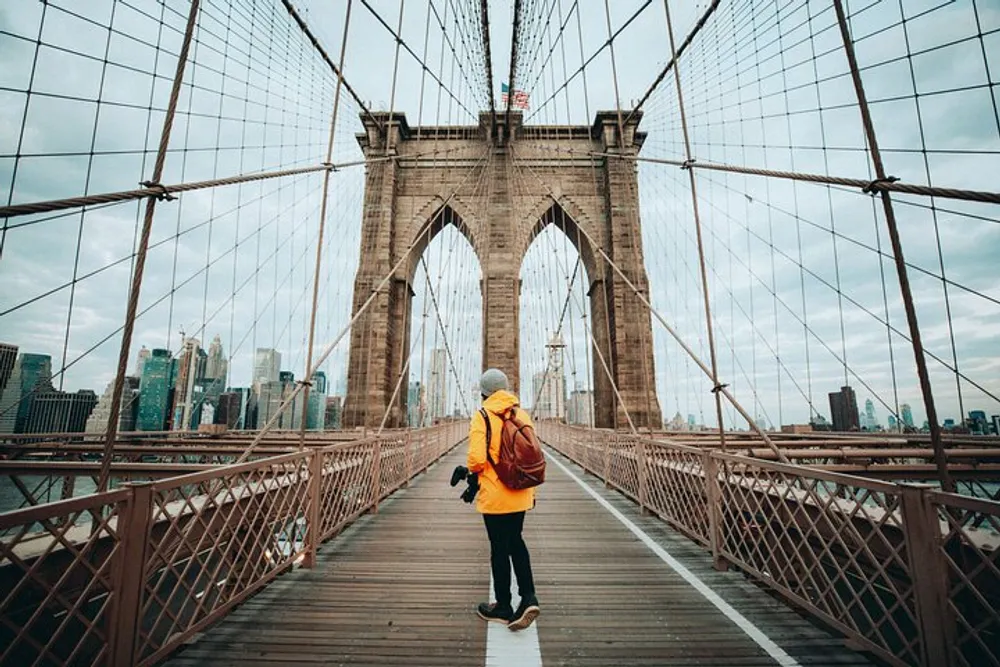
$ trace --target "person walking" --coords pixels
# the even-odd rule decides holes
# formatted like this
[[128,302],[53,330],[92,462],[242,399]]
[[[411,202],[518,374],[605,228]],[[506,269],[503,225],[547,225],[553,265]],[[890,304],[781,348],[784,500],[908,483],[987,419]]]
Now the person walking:
[[[521,630],[531,625],[540,613],[532,572],[529,553],[522,536],[525,513],[535,505],[535,488],[511,489],[502,483],[495,469],[495,463],[500,460],[501,435],[505,416],[511,416],[512,409],[520,421],[530,426],[531,420],[527,412],[519,407],[518,397],[509,391],[507,376],[497,368],[490,368],[481,376],[480,387],[483,400],[482,409],[471,417],[467,463],[469,472],[478,474],[479,489],[476,499],[476,508],[483,516],[490,544],[490,558],[495,598],[495,603],[479,603],[477,613],[483,620],[505,623],[512,630]],[[515,572],[521,602],[516,610],[512,608],[511,563]]]

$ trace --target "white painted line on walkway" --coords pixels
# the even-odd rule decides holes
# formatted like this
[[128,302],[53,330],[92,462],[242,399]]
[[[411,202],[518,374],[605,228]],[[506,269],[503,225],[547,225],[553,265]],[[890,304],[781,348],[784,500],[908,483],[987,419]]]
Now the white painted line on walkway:
[[[502,623],[488,622],[486,657],[486,667],[541,667],[542,663],[537,628],[537,619],[532,625],[522,631],[511,631]],[[521,601],[518,594],[513,592],[512,606],[516,609]],[[490,591],[493,592],[494,582],[491,572]],[[516,581],[513,571],[511,582]]]
[[782,649],[761,630],[729,604],[682,564],[673,557],[645,532],[631,521],[554,456],[550,456],[546,459],[553,462],[615,517],[664,562],[745,633],[762,649],[783,667],[802,667],[799,663]]

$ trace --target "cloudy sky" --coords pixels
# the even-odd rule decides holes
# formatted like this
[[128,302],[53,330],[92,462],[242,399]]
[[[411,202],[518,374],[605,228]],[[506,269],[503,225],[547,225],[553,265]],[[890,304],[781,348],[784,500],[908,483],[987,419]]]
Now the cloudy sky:
[[[696,184],[720,374],[750,411],[772,424],[803,422],[816,412],[830,417],[826,395],[846,382],[874,403],[881,423],[904,402],[925,418],[880,202],[855,190],[697,170]],[[184,0],[17,0],[0,5],[0,198],[15,203],[126,189],[150,178],[188,6]],[[192,192],[157,205],[133,346],[179,348],[180,332],[206,339],[220,334],[231,363],[233,385],[249,382],[254,347],[276,347],[284,366],[301,376],[305,354],[323,175],[311,174]],[[873,177],[834,13],[830,2],[725,0],[681,60],[680,75],[693,155],[696,160],[869,179]],[[994,3],[968,0],[871,0],[846,3],[887,172],[909,182],[995,191],[1000,164],[996,84],[1000,75],[1000,12]],[[162,181],[175,183],[318,164],[326,159],[335,77],[277,0],[203,0]],[[131,203],[5,220],[0,268],[0,339],[52,357],[66,389],[103,388],[113,375],[142,205]],[[996,206],[902,196],[893,197],[941,418],[976,409],[999,414],[1000,219]],[[531,94],[527,123],[589,124],[600,108],[628,107],[645,93],[670,56],[663,3],[635,0],[608,2],[617,78],[613,77],[605,4],[596,0],[527,0],[518,81]],[[470,124],[487,101],[478,34],[478,2],[353,1],[343,72],[362,100],[375,109],[404,111],[411,124]],[[655,307],[704,361],[709,358],[688,173],[670,165],[642,163],[639,176],[644,253]],[[450,229],[434,238],[417,273],[411,337],[413,379],[426,375],[428,350],[447,341],[457,368],[449,390],[452,405],[465,404],[480,366],[482,328],[478,262],[464,237]],[[317,350],[335,338],[348,321],[364,194],[362,168],[346,168],[331,175],[317,323]],[[544,343],[558,326],[577,257],[560,231],[550,228],[535,240],[522,266],[522,379],[544,366]],[[712,420],[710,385],[661,327],[654,323],[657,389],[663,412]],[[676,86],[671,74],[645,103],[643,157],[685,159]],[[339,59],[347,2],[294,1],[331,59]],[[564,326],[569,387],[589,385],[583,297],[569,297]],[[493,90],[497,102],[509,68],[512,2],[490,2]],[[357,160],[358,105],[344,94],[334,136],[333,163]],[[670,3],[678,45],[710,3]],[[341,344],[325,366],[337,390],[342,389],[348,346]],[[395,30],[402,10],[403,42],[394,76],[395,40],[379,18]],[[433,289],[440,312],[427,303]]]

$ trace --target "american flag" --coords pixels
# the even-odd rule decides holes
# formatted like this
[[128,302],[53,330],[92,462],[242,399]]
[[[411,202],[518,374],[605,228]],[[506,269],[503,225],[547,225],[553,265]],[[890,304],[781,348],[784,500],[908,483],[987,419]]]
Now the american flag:
[[[528,101],[529,97],[528,93],[520,90],[514,90],[511,102],[511,107],[526,110],[529,108]],[[502,83],[502,95],[501,102],[505,107],[508,103],[509,87],[506,83]]]

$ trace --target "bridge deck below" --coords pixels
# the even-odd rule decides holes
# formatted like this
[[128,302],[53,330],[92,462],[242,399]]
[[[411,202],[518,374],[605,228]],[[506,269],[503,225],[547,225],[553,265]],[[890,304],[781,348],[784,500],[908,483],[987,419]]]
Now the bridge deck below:
[[[579,468],[550,463],[547,483],[539,490],[537,507],[526,519],[525,538],[531,552],[542,613],[533,632],[512,634],[500,625],[491,629],[473,614],[474,605],[489,596],[488,545],[481,518],[446,483],[453,465],[462,461],[458,451],[370,515],[321,549],[318,567],[298,570],[281,577],[168,662],[172,666],[293,664],[394,665],[500,665],[512,646],[521,651],[536,640],[545,665],[868,665],[866,659],[746,581],[739,573],[714,571],[705,552],[654,518],[640,516],[633,505],[587,478],[583,481],[765,635],[757,641],[663,560],[577,482]],[[507,663],[525,665],[523,657]]]

